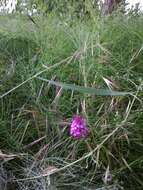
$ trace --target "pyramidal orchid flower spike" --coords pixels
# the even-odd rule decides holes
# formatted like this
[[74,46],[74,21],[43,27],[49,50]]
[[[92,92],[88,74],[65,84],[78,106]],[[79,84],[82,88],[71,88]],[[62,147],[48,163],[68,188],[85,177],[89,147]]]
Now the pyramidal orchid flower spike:
[[76,115],[75,117],[74,115],[70,128],[70,135],[75,138],[77,139],[86,138],[88,135],[89,131],[86,125],[87,125],[86,122],[86,120],[82,117],[78,115]]

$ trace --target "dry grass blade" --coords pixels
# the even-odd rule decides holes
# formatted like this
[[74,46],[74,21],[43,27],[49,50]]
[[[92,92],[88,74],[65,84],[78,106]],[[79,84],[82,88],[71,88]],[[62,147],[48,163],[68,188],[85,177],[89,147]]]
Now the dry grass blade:
[[34,141],[29,144],[24,146],[23,148],[25,149],[29,148],[34,145],[45,139],[47,136],[46,135]]
[[10,160],[12,160],[16,158],[20,158],[26,154],[5,154],[1,152],[3,151],[0,151],[0,160],[4,160],[2,161],[6,162]]

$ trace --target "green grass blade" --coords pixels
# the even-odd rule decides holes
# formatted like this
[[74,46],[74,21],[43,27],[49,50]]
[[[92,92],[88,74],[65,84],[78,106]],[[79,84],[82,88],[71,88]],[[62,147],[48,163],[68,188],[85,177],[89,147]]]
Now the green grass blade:
[[58,86],[66,90],[68,90],[77,91],[83,93],[92,94],[102,96],[119,96],[132,95],[132,93],[130,92],[125,92],[113,91],[109,89],[98,89],[90,87],[85,87],[77,85],[64,83],[60,82],[56,82],[52,80],[48,80],[40,77],[36,77],[41,80],[49,83],[53,85]]

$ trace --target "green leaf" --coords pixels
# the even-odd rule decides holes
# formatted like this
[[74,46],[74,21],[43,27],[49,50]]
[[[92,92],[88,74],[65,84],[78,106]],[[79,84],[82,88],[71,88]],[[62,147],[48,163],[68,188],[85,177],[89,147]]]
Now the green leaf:
[[79,92],[84,93],[97,95],[102,96],[119,96],[132,95],[132,93],[130,92],[125,92],[113,91],[109,89],[98,89],[90,87],[85,87],[77,85],[64,83],[60,82],[52,81],[54,80],[48,80],[40,77],[36,77],[39,79],[43,81],[48,82],[48,83],[53,85],[58,86],[66,90],[78,91]]

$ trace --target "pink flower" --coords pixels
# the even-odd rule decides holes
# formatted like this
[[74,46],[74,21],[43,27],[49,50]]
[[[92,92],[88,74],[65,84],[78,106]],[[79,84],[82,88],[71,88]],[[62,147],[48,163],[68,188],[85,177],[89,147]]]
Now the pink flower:
[[78,139],[87,137],[89,131],[87,127],[86,126],[86,120],[80,116],[79,117],[78,115],[74,117],[71,124],[70,129],[70,135],[73,137]]

